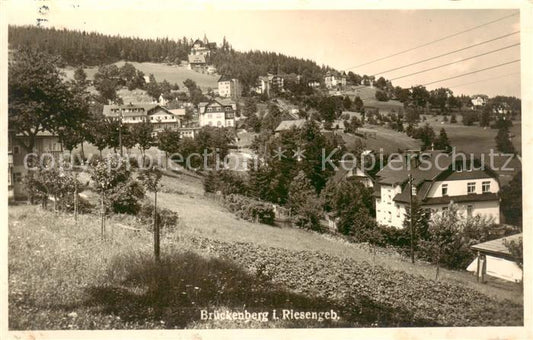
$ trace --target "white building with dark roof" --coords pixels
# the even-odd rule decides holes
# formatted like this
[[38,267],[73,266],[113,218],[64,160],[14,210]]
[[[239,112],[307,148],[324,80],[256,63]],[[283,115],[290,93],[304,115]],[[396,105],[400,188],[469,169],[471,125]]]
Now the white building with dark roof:
[[199,103],[198,107],[199,117],[199,123],[200,127],[206,126],[223,127],[235,127],[235,123],[236,103],[228,99],[217,98],[208,102],[203,102]]
[[176,130],[181,127],[181,121],[182,117],[181,113],[175,113],[157,104],[130,104],[132,103],[124,105],[104,105],[103,110],[103,115],[107,117],[120,119],[125,124],[136,124],[144,121],[148,121],[153,124],[155,133],[164,129]]
[[405,217],[410,205],[409,174],[413,179],[413,199],[418,200],[422,207],[434,214],[447,209],[451,202],[458,204],[463,211],[465,217],[480,215],[492,218],[494,223],[500,223],[500,211],[499,196],[500,186],[497,175],[490,169],[466,162],[460,156],[458,162],[452,162],[452,157],[440,151],[425,151],[410,157],[406,156],[391,161],[381,170],[377,173],[374,189],[374,194],[376,205],[376,219],[379,224],[402,228]]
[[218,83],[218,95],[221,97],[230,98],[236,100],[241,96],[242,89],[241,88],[240,83],[238,79],[224,75],[219,78]]

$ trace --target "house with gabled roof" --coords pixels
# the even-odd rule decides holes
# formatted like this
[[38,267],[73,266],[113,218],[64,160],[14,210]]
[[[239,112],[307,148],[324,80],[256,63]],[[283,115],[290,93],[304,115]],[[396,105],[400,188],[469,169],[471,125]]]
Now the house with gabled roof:
[[188,67],[189,69],[199,71],[206,69],[207,65],[206,58],[206,56],[202,54],[197,55],[191,54],[189,55],[188,56],[188,63],[189,61]]
[[329,89],[337,87],[345,87],[346,85],[346,74],[344,71],[340,73],[329,71],[325,74],[324,81],[327,89]]
[[154,130],[156,133],[165,129],[176,130],[181,127],[181,120],[183,116],[179,113],[170,111],[164,107],[157,104],[142,104],[144,103],[134,104],[130,103],[125,105],[104,105],[103,110],[103,115],[107,117],[120,119],[123,124],[136,124],[144,121],[148,121],[153,124]]
[[[482,166],[462,157],[452,160],[453,156],[440,151],[426,151],[407,154],[392,160],[377,173],[374,188],[374,194],[376,205],[376,219],[379,224],[402,228],[404,220],[410,206],[411,196],[419,202],[422,207],[432,214],[448,209],[449,204],[453,202],[459,205],[465,218],[480,215],[492,218],[494,223],[500,223],[500,201],[499,197],[500,185],[497,174],[486,166]],[[412,178],[412,189],[408,182],[410,174]]]
[[220,98],[216,98],[208,102],[202,102],[198,104],[199,123],[200,127],[206,126],[223,127],[235,127],[235,123],[236,103],[230,99]]
[[267,76],[262,76],[258,77],[258,80],[255,89],[256,93],[261,94],[265,94],[270,97],[272,91],[284,92],[284,78],[279,75],[269,74],[265,75]]

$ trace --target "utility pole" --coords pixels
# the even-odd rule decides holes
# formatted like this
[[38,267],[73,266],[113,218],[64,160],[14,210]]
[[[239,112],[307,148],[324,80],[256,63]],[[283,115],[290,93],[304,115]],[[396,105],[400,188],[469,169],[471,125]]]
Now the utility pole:
[[409,174],[408,179],[409,186],[410,208],[410,249],[411,261],[414,265],[414,225],[413,221],[414,217],[413,210],[413,178],[411,174]]
[[122,128],[123,120],[122,111],[119,112],[121,112],[120,115],[119,133],[119,139],[120,155],[122,158],[123,154],[122,139]]
[[75,188],[74,193],[74,216],[76,225],[77,225],[78,219],[78,188],[77,177],[78,179],[77,172],[74,171],[76,170],[73,170],[74,174],[74,184]]

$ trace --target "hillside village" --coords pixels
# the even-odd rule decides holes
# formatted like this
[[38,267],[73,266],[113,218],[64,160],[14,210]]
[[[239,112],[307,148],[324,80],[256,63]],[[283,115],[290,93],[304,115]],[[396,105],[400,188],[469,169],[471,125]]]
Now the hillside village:
[[[508,241],[517,242],[522,229],[521,200],[521,101],[516,97],[456,94],[444,87],[429,90],[420,85],[404,88],[394,86],[390,80],[293,60],[267,55],[237,54],[225,39],[221,45],[204,38],[179,43],[178,54],[151,60],[120,59],[96,65],[50,62],[45,51],[28,51],[18,48],[27,28],[10,27],[9,175],[10,229],[19,223],[31,225],[20,217],[26,202],[50,212],[86,221],[106,239],[112,229],[128,235],[130,228],[142,240],[145,231],[157,238],[156,259],[160,257],[159,232],[163,262],[177,229],[184,228],[180,237],[193,239],[185,246],[201,253],[206,246],[224,255],[245,250],[227,250],[243,242],[253,243],[246,227],[276,244],[276,232],[295,243],[300,238],[313,245],[311,250],[319,252],[321,241],[333,239],[349,254],[353,246],[360,256],[379,256],[385,272],[398,265],[383,264],[392,261],[424,282],[436,279],[477,295],[494,318],[482,321],[490,326],[520,323],[495,311],[503,301],[495,299],[499,294],[514,301],[508,304],[508,314],[518,319],[517,293],[522,280],[521,257]],[[24,103],[31,95],[19,89],[38,85],[44,72],[57,80],[52,89],[69,99],[64,108],[51,96],[43,99],[44,108],[29,112]],[[406,315],[399,317],[377,313],[380,325],[479,325],[480,319],[454,321],[453,317]],[[276,263],[242,265],[255,268],[258,281],[276,277],[283,283],[286,277],[274,270]],[[131,170],[117,170],[116,174],[98,175],[99,167],[107,164],[131,164]],[[44,153],[59,164],[61,158],[72,166],[50,171],[42,167]],[[490,147],[501,153],[490,166],[480,167]],[[216,221],[195,225],[211,213],[226,224],[217,234]],[[280,257],[299,250],[280,241]],[[24,164],[32,153],[37,156],[34,171],[28,171]],[[350,314],[347,322],[338,326],[351,326],[365,322]],[[77,34],[73,32],[36,32],[54,36],[60,46],[61,34]],[[66,47],[57,47],[56,52],[64,51],[64,60],[75,60]],[[450,155],[457,150],[473,156],[453,160]],[[194,80],[196,76],[211,82],[211,87]],[[436,295],[445,286],[426,288]],[[16,326],[24,328],[32,322],[18,320]],[[167,309],[157,316],[170,322]],[[148,71],[157,63],[160,76]],[[234,71],[240,62],[246,74]],[[380,297],[375,306],[388,306]],[[220,159],[231,159],[220,168]],[[156,175],[155,185],[146,179]],[[140,318],[135,325],[146,326]]]

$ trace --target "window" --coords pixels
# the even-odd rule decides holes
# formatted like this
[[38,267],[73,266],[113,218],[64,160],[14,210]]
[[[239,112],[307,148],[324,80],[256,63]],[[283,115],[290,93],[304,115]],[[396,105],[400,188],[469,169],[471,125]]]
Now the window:
[[19,146],[14,146],[13,149],[13,153],[14,155],[18,155],[20,153],[20,149]]
[[396,216],[399,217],[400,217],[400,208],[398,204],[396,204],[396,212],[397,212]]
[[482,192],[485,193],[490,192],[490,181],[483,181],[482,184]]
[[15,172],[13,175],[14,182],[17,183],[21,183],[22,181],[22,174],[19,172]]
[[448,193],[448,184],[442,184],[441,188],[442,192],[442,196],[446,196]]
[[472,217],[473,210],[473,206],[471,205],[467,205],[467,215],[468,217]]
[[389,210],[388,215],[388,222],[391,222],[392,220],[392,214]]
[[475,189],[476,183],[474,182],[468,182],[467,185],[467,192],[468,194],[475,193],[476,187]]

